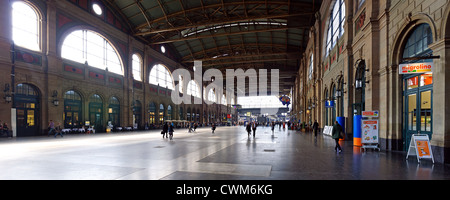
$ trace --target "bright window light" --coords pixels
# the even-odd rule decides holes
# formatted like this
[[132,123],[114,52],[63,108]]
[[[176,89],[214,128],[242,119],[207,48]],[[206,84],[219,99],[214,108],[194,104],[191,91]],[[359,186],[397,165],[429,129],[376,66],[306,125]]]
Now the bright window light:
[[109,42],[103,37],[97,33],[89,30],[77,30],[72,32],[65,38],[62,46],[61,55],[62,58],[70,60],[84,64],[86,61],[89,66],[105,70],[106,68],[110,72],[121,75],[125,75],[124,74],[122,66],[119,55]]
[[38,51],[40,50],[39,33],[39,20],[38,16],[36,12],[32,7],[27,4],[19,1],[12,4],[12,37],[15,44],[22,47],[32,50]]
[[284,107],[277,96],[247,96],[245,97],[238,97],[237,99],[237,103],[243,107],[241,108],[282,108]]

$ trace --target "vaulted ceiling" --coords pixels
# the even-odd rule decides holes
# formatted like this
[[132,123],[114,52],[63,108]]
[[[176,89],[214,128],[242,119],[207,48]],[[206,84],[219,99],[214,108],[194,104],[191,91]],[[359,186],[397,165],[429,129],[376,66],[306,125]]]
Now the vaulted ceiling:
[[250,68],[259,69],[280,69],[280,93],[287,94],[295,81],[295,75],[299,67],[299,60],[307,45],[309,30],[315,20],[315,14],[320,7],[321,0],[208,0],[102,0],[105,4],[126,20],[134,35],[152,46],[164,45],[178,53],[179,61],[187,67],[192,67],[195,59],[203,61],[203,69],[216,68],[221,70],[241,68],[245,70]]

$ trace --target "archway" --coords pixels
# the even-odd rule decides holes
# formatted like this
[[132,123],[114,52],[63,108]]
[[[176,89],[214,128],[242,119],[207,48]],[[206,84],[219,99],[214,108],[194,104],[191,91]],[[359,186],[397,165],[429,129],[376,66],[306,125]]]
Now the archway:
[[14,101],[14,105],[16,109],[16,117],[17,137],[39,136],[40,125],[40,107],[41,106],[40,99],[40,93],[36,86],[29,84],[23,83],[17,85],[15,90]]

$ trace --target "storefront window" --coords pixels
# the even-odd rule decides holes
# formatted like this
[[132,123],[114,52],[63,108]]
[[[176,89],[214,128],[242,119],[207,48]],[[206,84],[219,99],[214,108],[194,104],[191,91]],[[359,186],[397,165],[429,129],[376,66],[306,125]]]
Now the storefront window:
[[428,74],[421,75],[420,78],[420,86],[424,86],[433,84],[433,77],[432,73],[426,73]]

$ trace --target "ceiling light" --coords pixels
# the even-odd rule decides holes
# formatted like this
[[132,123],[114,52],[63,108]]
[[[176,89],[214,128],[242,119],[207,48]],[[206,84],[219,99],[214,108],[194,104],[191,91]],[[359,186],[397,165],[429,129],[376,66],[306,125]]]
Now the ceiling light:
[[95,3],[92,5],[92,8],[95,14],[100,15],[98,16],[102,15],[103,11],[99,4]]

